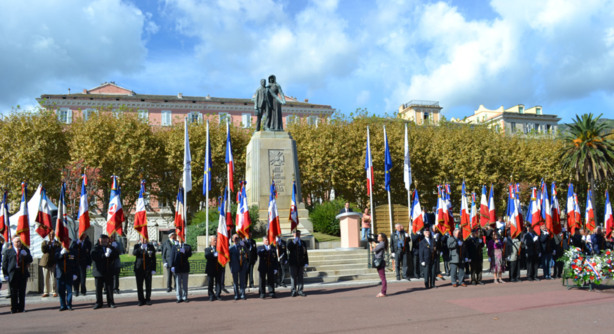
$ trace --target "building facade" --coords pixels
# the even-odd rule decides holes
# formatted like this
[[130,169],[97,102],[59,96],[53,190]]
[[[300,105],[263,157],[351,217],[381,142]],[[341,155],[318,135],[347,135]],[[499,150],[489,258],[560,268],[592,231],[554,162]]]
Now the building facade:
[[[108,82],[89,90],[85,89],[81,93],[69,94],[42,94],[37,100],[42,107],[55,111],[62,123],[70,124],[77,116],[87,120],[91,114],[100,110],[117,113],[124,112],[135,113],[152,126],[171,126],[177,123],[182,123],[186,116],[190,122],[201,122],[205,119],[210,118],[225,122],[228,118],[234,125],[249,128],[255,126],[256,118],[254,107],[254,103],[251,98],[218,98],[207,95],[203,97],[177,95],[156,95],[138,94],[131,90],[119,86],[112,82]],[[308,100],[300,101],[292,97],[286,97],[287,104],[282,108],[284,125],[304,119],[308,123],[314,125],[331,116],[334,111],[331,106],[309,103]]]
[[437,125],[440,121],[440,113],[442,109],[438,101],[413,100],[404,104],[399,107],[398,117],[399,117],[405,120],[412,121],[417,125],[430,125],[428,124]]
[[478,109],[474,111],[474,115],[467,117],[463,122],[471,124],[485,124],[497,131],[503,134],[510,135],[527,135],[531,134],[545,136],[555,136],[558,130],[558,123],[561,119],[557,115],[549,114],[543,114],[543,110],[541,106],[535,106],[527,109],[524,105],[520,104],[507,109],[502,106],[497,109],[491,110],[486,108],[481,104]]

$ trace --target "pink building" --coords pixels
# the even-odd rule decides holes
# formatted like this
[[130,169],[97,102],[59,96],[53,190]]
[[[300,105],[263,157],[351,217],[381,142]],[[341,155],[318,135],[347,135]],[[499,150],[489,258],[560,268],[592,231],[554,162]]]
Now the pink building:
[[[185,96],[181,93],[174,95],[156,95],[138,94],[131,90],[119,86],[112,82],[108,82],[89,90],[84,89],[82,93],[68,94],[43,94],[37,100],[41,106],[56,111],[59,119],[64,123],[69,124],[77,117],[88,118],[90,114],[102,109],[111,112],[135,112],[152,126],[170,126],[177,123],[181,123],[186,116],[192,122],[201,122],[205,118],[214,117],[223,123],[229,116],[234,125],[246,128],[255,126],[256,118],[254,110],[254,104],[251,98],[226,98]],[[287,102],[283,109],[283,117],[284,125],[304,119],[311,124],[316,124],[324,119],[329,118],[334,110],[328,105],[312,104],[306,100],[302,102],[292,97],[286,97]]]

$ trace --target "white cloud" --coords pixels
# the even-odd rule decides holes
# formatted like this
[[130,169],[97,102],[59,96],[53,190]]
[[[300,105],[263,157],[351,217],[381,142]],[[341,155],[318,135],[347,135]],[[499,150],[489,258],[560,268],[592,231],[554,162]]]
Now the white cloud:
[[[146,54],[146,48],[141,37],[147,20],[138,8],[119,0],[102,0],[92,1],[66,0],[58,2],[46,1],[17,1],[3,1],[0,13],[0,35],[3,36],[0,45],[0,73],[3,73],[3,79],[0,83],[0,109],[5,112],[14,103],[28,97],[32,99],[47,91],[42,91],[54,86],[54,92],[73,86],[73,91],[80,89],[86,84],[97,84],[118,73],[134,73],[142,69],[142,63]],[[76,90],[74,85],[82,86]]]

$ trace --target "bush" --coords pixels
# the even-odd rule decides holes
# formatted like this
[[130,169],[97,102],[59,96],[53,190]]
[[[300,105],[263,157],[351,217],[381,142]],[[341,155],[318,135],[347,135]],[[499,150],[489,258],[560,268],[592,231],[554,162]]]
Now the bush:
[[[195,213],[188,228],[187,243],[191,245],[195,246],[197,241],[197,236],[202,236],[206,235],[206,211],[202,210]],[[219,223],[219,212],[217,207],[211,207],[209,210],[209,235],[217,235],[217,231]],[[252,226],[255,226],[259,218],[258,206],[253,206],[249,208],[250,218],[252,222]],[[231,211],[233,219],[233,224],[236,224],[236,211],[237,205],[232,203],[231,207]],[[233,234],[235,230],[233,227]]]
[[[344,207],[346,200],[339,198],[333,201],[325,202],[321,204],[316,204],[313,208],[309,215],[310,219],[313,224],[314,231],[330,235],[340,236],[339,220],[334,218],[339,214],[340,210]],[[351,209],[356,212],[358,210],[353,205],[349,205]]]

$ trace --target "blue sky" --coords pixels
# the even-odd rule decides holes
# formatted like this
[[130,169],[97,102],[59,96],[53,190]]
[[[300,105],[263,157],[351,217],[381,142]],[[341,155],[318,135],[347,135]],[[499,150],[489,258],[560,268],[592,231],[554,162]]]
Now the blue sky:
[[558,115],[567,123],[576,113],[595,112],[614,119],[614,2],[609,0],[564,1],[560,0],[427,1],[409,0],[354,1],[316,0],[134,0],[64,0],[60,1],[4,0],[0,5],[0,74],[0,112],[7,113],[17,104],[26,108],[36,103],[34,99],[44,93],[79,92],[109,80],[142,94],[176,94],[224,97],[251,97],[261,79],[275,73],[286,94],[315,103],[327,104],[346,114],[363,107],[376,114],[392,113],[409,100],[438,100],[447,118],[469,116],[482,103],[488,108],[542,105],[545,113]]

